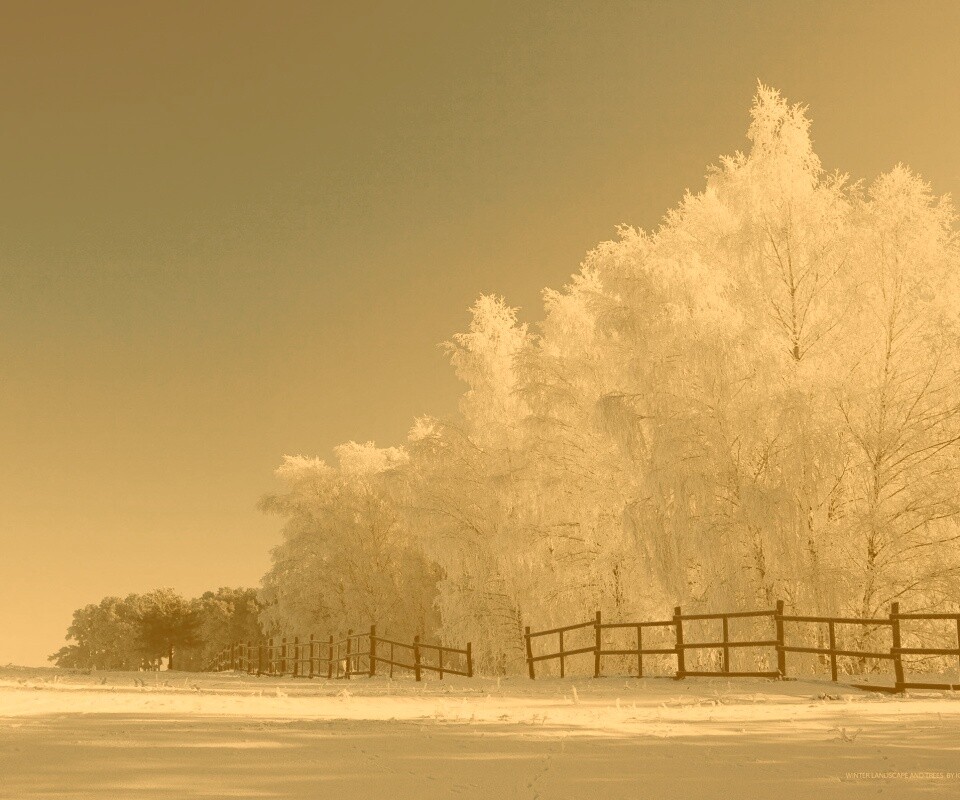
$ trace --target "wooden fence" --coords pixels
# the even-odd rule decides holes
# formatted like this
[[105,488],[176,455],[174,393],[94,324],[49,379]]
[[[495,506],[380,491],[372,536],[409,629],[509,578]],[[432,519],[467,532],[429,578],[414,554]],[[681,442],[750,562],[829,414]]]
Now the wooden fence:
[[[592,654],[594,677],[601,677],[604,658],[611,656],[636,657],[636,676],[644,677],[644,656],[666,656],[675,658],[674,678],[699,677],[744,677],[787,678],[787,653],[815,654],[829,660],[832,680],[838,681],[838,658],[892,661],[894,682],[892,688],[859,683],[860,688],[883,691],[901,692],[908,688],[960,690],[960,684],[909,681],[905,679],[904,657],[956,656],[960,664],[960,613],[934,614],[900,614],[898,603],[893,603],[888,618],[852,618],[786,615],[783,601],[778,601],[774,609],[742,612],[684,614],[678,606],[670,620],[630,622],[603,622],[601,612],[597,611],[594,620],[535,632],[526,627],[524,633],[528,674],[534,680],[537,662],[558,661],[560,677],[565,677],[567,658]],[[955,621],[957,648],[902,646],[902,624],[906,621]],[[854,650],[837,647],[837,626],[862,626],[870,629],[890,627],[892,644],[885,650]],[[776,660],[776,670],[734,671],[730,669],[731,649],[767,650]],[[740,618],[769,619],[771,632],[768,638],[737,640],[730,638],[730,620]],[[786,636],[789,623],[810,623],[826,627],[826,646],[810,646],[792,643]],[[683,623],[693,621],[716,621],[720,623],[719,639],[693,642],[685,640]],[[699,650],[720,650],[720,667],[715,670],[687,670],[686,653]],[[608,648],[604,646],[604,631],[623,630],[635,631],[635,646],[627,648]],[[644,647],[643,636],[645,629],[673,629],[673,644],[669,647]],[[566,649],[570,632],[593,628],[593,644]],[[547,653],[534,653],[534,639],[558,636],[558,649]]]
[[[601,677],[605,657],[636,658],[636,677],[644,677],[644,656],[675,659],[672,677],[741,677],[788,678],[788,654],[813,654],[830,666],[831,680],[839,681],[839,658],[892,663],[893,687],[857,683],[863,689],[898,692],[908,689],[960,690],[960,683],[943,683],[908,680],[905,668],[913,658],[956,657],[960,665],[960,613],[900,613],[898,602],[892,603],[888,617],[867,618],[811,616],[786,614],[782,600],[769,610],[684,614],[678,605],[671,618],[659,621],[604,622],[600,611],[589,621],[538,631],[524,630],[528,677],[536,678],[536,663],[558,661],[560,677],[566,677],[568,659],[591,655],[594,677]],[[360,675],[394,674],[397,669],[412,672],[418,682],[425,673],[473,677],[472,645],[460,648],[422,642],[417,636],[411,644],[378,636],[374,625],[362,633],[348,632],[344,638],[272,638],[261,644],[239,643],[223,649],[208,668],[276,676],[344,678]],[[838,632],[852,628],[870,631],[889,631],[889,647],[870,649],[840,646]],[[910,630],[915,623],[954,623],[957,647],[923,646],[924,631]],[[731,670],[731,651],[760,651],[776,669]],[[730,620],[750,619],[768,626],[768,632],[741,639],[730,637]],[[718,669],[687,669],[687,654],[699,651],[719,651]],[[687,639],[695,622],[719,622],[717,638],[692,641]],[[635,645],[627,647],[608,647],[603,639],[606,632],[627,630],[634,635]],[[816,625],[818,630],[817,645],[797,637],[797,625]],[[535,652],[534,641],[557,636],[557,649],[544,653]],[[649,644],[649,631],[673,634],[669,646]],[[569,647],[571,636],[580,636],[588,632],[590,644]],[[905,634],[918,646],[903,647]]]
[[379,664],[387,668],[384,674],[393,677],[395,669],[408,670],[420,681],[424,672],[437,673],[442,680],[445,674],[473,677],[472,644],[467,642],[465,649],[421,642],[418,635],[411,644],[377,636],[375,625],[367,631],[356,634],[351,629],[344,638],[336,639],[332,634],[325,640],[316,639],[313,635],[301,641],[299,637],[270,638],[264,644],[238,643],[222,649],[209,668],[214,671],[240,671],[248,674],[310,678],[320,677],[349,679],[356,675],[377,676]]

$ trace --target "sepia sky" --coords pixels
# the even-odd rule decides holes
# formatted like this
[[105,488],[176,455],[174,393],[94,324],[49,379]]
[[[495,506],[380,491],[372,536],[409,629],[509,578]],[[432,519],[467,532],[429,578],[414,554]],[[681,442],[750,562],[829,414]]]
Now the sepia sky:
[[5,3],[0,31],[0,582],[0,663],[42,664],[60,646],[73,609],[102,597],[171,586],[191,595],[226,585],[257,585],[280,525],[254,508],[284,453],[330,456],[333,445],[351,439],[398,445],[417,414],[453,412],[459,389],[437,344],[468,324],[466,309],[480,292],[501,292],[529,322],[538,318],[541,288],[562,285],[591,246],[613,236],[617,222],[652,228],[721,154],[747,148],[748,111],[758,78],[810,106],[815,144],[826,168],[867,179],[903,160],[926,177],[937,193],[960,193],[960,4],[952,2],[595,2],[466,3]]

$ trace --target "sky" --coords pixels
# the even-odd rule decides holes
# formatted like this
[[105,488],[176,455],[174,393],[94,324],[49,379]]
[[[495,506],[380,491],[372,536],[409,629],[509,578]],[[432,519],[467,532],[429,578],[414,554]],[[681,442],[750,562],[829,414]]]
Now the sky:
[[960,8],[957,2],[565,2],[245,3],[5,3],[0,36],[0,506],[0,663],[40,665],[60,647],[73,610],[104,597],[171,586],[190,596],[222,586],[257,586],[282,523],[256,509],[285,453],[332,457],[332,447],[349,440],[401,445],[415,416],[454,414],[460,390],[439,344],[469,324],[467,309],[481,292],[502,294],[532,324],[540,317],[542,289],[564,285],[588,251],[623,223],[653,230],[686,189],[701,190],[707,166],[744,148],[749,108],[758,79],[811,108],[814,144],[826,168],[867,180],[903,161],[922,174],[938,193],[960,194]]

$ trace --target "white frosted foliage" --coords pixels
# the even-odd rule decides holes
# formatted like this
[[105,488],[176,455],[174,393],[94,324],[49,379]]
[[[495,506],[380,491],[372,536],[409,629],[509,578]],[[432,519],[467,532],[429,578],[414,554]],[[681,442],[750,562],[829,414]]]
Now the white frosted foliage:
[[[913,609],[956,607],[960,599],[960,261],[953,207],[902,164],[865,186],[824,170],[813,148],[807,111],[760,84],[751,112],[749,151],[720,159],[700,193],[688,193],[653,233],[622,225],[615,240],[598,244],[564,288],[544,291],[544,318],[530,326],[499,296],[479,297],[468,329],[445,346],[466,389],[455,419],[416,419],[403,449],[349,443],[337,449],[338,467],[302,457],[286,459],[278,472],[291,491],[265,502],[290,520],[263,589],[277,627],[400,613],[370,580],[363,563],[374,558],[392,591],[409,594],[417,615],[412,627],[452,642],[472,640],[482,668],[515,672],[522,663],[522,629],[581,621],[598,608],[619,619],[662,618],[673,605],[715,609],[766,607],[781,598],[802,611],[876,616],[895,600]],[[340,597],[300,597],[333,578],[344,581]]]

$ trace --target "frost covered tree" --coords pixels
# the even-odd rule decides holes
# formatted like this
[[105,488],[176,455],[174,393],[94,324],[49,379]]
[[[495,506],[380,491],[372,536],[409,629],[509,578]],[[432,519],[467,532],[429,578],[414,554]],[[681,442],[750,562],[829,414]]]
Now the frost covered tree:
[[499,674],[512,668],[523,658],[520,644],[525,610],[529,611],[531,597],[524,591],[535,568],[518,519],[519,500],[526,494],[521,486],[528,457],[524,447],[521,423],[528,411],[517,393],[517,356],[527,340],[527,327],[517,322],[517,311],[495,296],[481,296],[471,309],[470,330],[457,335],[445,345],[456,373],[468,387],[461,400],[459,420],[420,419],[409,434],[410,463],[405,471],[406,487],[403,505],[409,527],[418,531],[422,549],[440,569],[437,603],[445,629],[474,642],[479,667]]
[[287,491],[263,498],[262,509],[284,517],[283,542],[273,550],[273,566],[264,578],[260,597],[265,607],[261,616],[267,633],[299,634],[341,632],[375,623],[393,635],[424,633],[435,628],[433,605],[436,581],[433,565],[427,562],[402,523],[392,495],[391,483],[407,456],[397,448],[377,448],[371,443],[362,445],[351,442],[337,448],[338,464],[335,468],[316,458],[287,457],[277,472]]
[[933,197],[928,186],[901,165],[873,182],[862,205],[858,256],[864,273],[860,292],[859,335],[851,340],[837,402],[845,424],[843,431],[849,454],[845,532],[842,551],[847,581],[857,586],[856,605],[862,613],[874,612],[893,599],[909,598],[912,607],[957,603],[960,568],[960,500],[960,303],[958,299],[958,264],[953,211],[946,199]]
[[[956,527],[955,511],[947,502],[956,452],[956,336],[947,322],[957,317],[956,248],[949,205],[900,170],[881,178],[865,198],[841,176],[824,174],[811,148],[805,112],[761,86],[751,115],[752,152],[725,159],[710,174],[705,192],[687,196],[654,235],[623,228],[619,241],[598,246],[561,298],[565,305],[588,310],[560,365],[539,363],[541,374],[555,377],[542,405],[550,414],[563,406],[561,388],[580,387],[568,404],[581,403],[580,425],[566,423],[569,430],[587,431],[596,410],[625,461],[617,473],[634,477],[633,485],[625,484],[625,527],[634,530],[643,560],[668,597],[695,603],[763,603],[782,595],[807,608],[822,605],[866,614],[907,588],[957,586],[950,532]],[[886,563],[904,570],[903,548],[911,547],[912,579],[885,577],[880,594],[872,587],[878,569],[863,531],[876,529],[876,503],[856,476],[875,458],[860,431],[866,414],[875,426],[894,424],[897,436],[930,435],[910,451],[926,472],[909,486],[924,497],[909,504],[902,486],[892,488],[912,522],[887,533]],[[877,383],[878,363],[896,324],[901,364],[928,365],[905,382],[905,372],[888,378],[903,395],[901,418],[894,422]],[[539,346],[547,358],[564,352],[566,333],[551,333],[549,315]],[[928,401],[934,406],[924,418],[936,427],[909,427],[905,409],[918,413]],[[580,361],[592,366],[596,384],[573,383]],[[571,463],[583,465],[603,451],[598,442]],[[867,526],[850,516],[857,503],[869,506]],[[910,280],[910,304],[883,284],[892,282],[902,291]],[[860,570],[851,569],[851,549],[858,540]],[[936,561],[924,564],[923,551],[938,553]],[[931,539],[932,524],[947,528]],[[851,416],[855,394],[860,416]]]
[[661,616],[676,603],[700,608],[769,607],[779,597],[808,612],[875,616],[894,599],[914,608],[960,604],[960,257],[952,204],[901,165],[866,186],[825,170],[813,148],[807,111],[760,84],[751,109],[747,151],[720,159],[700,193],[688,193],[653,233],[622,226],[617,239],[597,245],[565,288],[545,291],[543,322],[528,327],[501,297],[482,296],[472,308],[470,328],[447,345],[452,365],[466,387],[456,418],[417,420],[403,449],[365,450],[369,465],[358,473],[302,460],[287,461],[290,494],[269,501],[291,520],[264,587],[278,627],[299,620],[345,619],[363,603],[320,596],[317,586],[336,575],[378,610],[390,602],[365,585],[364,539],[394,541],[423,555],[415,580],[426,603],[432,573],[441,636],[472,639],[485,669],[512,672],[522,661],[522,625],[549,627],[576,620],[597,606],[623,618]]

